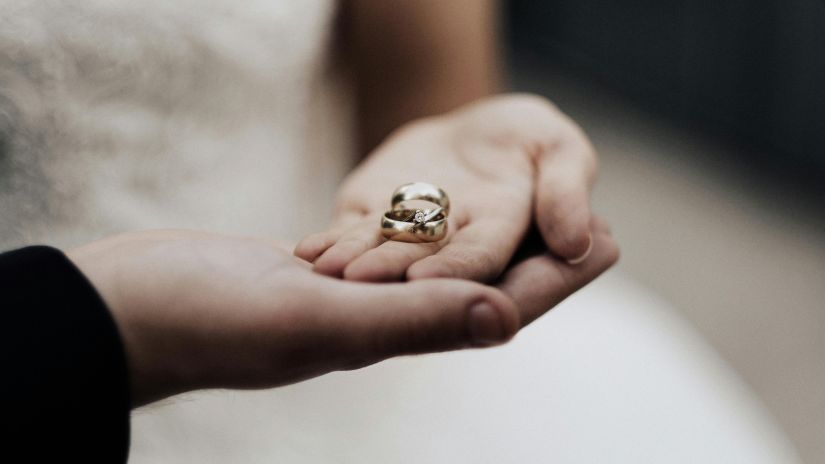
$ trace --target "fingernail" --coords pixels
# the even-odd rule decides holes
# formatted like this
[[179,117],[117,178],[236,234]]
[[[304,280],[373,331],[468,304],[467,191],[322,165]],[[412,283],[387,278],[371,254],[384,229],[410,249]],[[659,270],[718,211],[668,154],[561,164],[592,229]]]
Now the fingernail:
[[588,246],[585,252],[579,257],[567,260],[567,263],[571,265],[575,265],[579,264],[583,262],[588,258],[591,253],[593,246],[593,240],[592,233],[588,233]]
[[499,344],[505,341],[505,334],[501,318],[498,311],[488,302],[480,302],[472,306],[469,312],[469,318],[468,322],[470,335],[475,346],[490,346]]

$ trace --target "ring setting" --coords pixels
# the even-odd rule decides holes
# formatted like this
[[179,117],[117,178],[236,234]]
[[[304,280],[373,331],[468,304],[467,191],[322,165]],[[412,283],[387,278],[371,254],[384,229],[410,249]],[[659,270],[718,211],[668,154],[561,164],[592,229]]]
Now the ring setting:
[[[439,241],[446,237],[448,226],[447,220],[450,206],[449,198],[443,190],[431,184],[420,182],[415,182],[400,186],[393,192],[391,202],[391,209],[384,213],[381,223],[382,235],[391,240],[415,243]],[[412,201],[431,203],[435,207],[429,208],[412,208],[405,206]]]

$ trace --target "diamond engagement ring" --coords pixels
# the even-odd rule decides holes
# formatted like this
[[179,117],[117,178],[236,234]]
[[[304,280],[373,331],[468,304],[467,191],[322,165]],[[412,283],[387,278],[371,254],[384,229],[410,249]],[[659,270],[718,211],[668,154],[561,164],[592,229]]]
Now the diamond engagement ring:
[[[447,219],[450,207],[449,198],[443,190],[433,185],[422,182],[417,182],[399,186],[392,194],[391,207],[383,216],[381,226],[383,236],[391,240],[416,243],[439,241],[446,236],[448,228]],[[405,206],[413,201],[431,203],[434,208],[412,208]]]

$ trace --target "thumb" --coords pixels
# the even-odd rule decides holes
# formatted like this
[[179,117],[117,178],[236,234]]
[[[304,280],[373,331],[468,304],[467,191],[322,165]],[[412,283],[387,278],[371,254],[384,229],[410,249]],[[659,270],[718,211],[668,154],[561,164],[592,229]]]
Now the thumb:
[[480,347],[501,344],[512,338],[520,326],[518,311],[510,298],[497,289],[468,281],[452,279],[423,279],[411,282],[392,284],[374,284],[339,282],[343,286],[347,286],[345,299],[339,294],[336,304],[340,306],[338,328],[352,335],[347,337],[349,348],[357,359],[379,360],[398,355],[444,351],[469,347]]
[[578,130],[570,130],[568,134],[561,136],[556,143],[541,150],[537,162],[538,169],[536,195],[536,221],[549,249],[572,264],[576,264],[586,259],[593,247],[593,236],[589,227],[590,215],[590,191],[596,176],[597,162],[594,150],[583,134]]

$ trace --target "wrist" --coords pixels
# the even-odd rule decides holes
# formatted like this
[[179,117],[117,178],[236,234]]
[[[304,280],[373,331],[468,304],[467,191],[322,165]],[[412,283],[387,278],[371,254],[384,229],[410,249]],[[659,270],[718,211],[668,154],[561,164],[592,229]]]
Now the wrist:
[[[123,285],[119,282],[129,272],[120,264],[129,258],[128,250],[112,249],[113,243],[97,242],[67,251],[66,256],[80,271],[96,291],[105,305],[118,331],[125,356],[133,407],[138,407],[184,390],[170,387],[180,383],[185,376],[179,367],[182,363],[176,362],[175,350],[161,342],[163,337],[159,333],[154,334],[150,324],[145,323],[151,317],[133,295],[150,292],[140,288],[142,284],[129,277],[128,285]],[[158,302],[152,304],[154,311],[164,311],[163,305]]]

